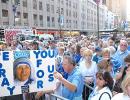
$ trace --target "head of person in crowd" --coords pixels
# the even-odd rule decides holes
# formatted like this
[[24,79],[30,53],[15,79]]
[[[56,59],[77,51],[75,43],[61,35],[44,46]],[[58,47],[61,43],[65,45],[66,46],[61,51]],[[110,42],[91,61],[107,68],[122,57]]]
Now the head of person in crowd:
[[34,50],[38,50],[39,49],[39,45],[38,42],[34,41],[31,43],[31,49]]
[[88,49],[89,48],[83,47],[80,49],[80,53],[81,57],[84,57],[84,51]]
[[100,39],[98,41],[98,46],[102,48],[103,46],[103,41],[104,40]]
[[108,48],[104,48],[102,51],[102,57],[105,58],[110,58],[110,49]]
[[111,57],[115,54],[116,50],[114,46],[110,46],[108,47],[110,51],[110,55]]
[[96,85],[98,88],[99,89],[103,89],[101,88],[108,87],[111,91],[113,88],[113,84],[114,82],[112,77],[109,72],[97,72],[96,77]]
[[72,71],[75,67],[76,63],[74,59],[73,58],[70,53],[66,54],[68,53],[64,54],[63,59],[63,64],[62,62],[64,70],[64,71],[68,73],[71,73]]
[[57,45],[57,47],[64,47],[65,45],[65,43],[63,42],[59,42]]
[[96,55],[100,56],[102,52],[102,49],[100,47],[96,47],[95,50]]
[[126,64],[126,74],[130,73],[130,54],[126,56],[124,60]]
[[128,45],[127,41],[123,39],[124,40],[120,40],[119,48],[121,52],[125,52],[127,49]]
[[76,52],[75,50],[76,54],[80,54],[80,51],[81,47],[78,43],[76,46]]
[[112,70],[113,65],[110,59],[106,58],[105,58],[99,62],[98,65],[99,71],[107,72],[111,72]]
[[56,45],[56,41],[54,40],[50,40],[49,45],[51,49],[55,49]]
[[[128,96],[130,99],[130,75],[126,75],[125,79],[123,80],[121,85],[124,95]],[[130,74],[130,73],[129,72],[129,74]]]
[[69,51],[73,54],[75,54],[76,50],[75,46],[76,47],[77,46],[73,45],[69,48]]
[[108,46],[108,45],[107,41],[103,41],[102,48],[107,48]]
[[87,63],[91,63],[92,59],[93,51],[89,49],[88,49],[84,51],[84,56],[85,60]]
[[95,48],[94,44],[90,44],[88,47],[88,49],[92,50],[94,53],[95,49]]
[[64,53],[65,49],[64,47],[59,47],[58,50],[58,55],[61,55],[61,57]]
[[90,41],[88,39],[84,42],[86,47],[88,47],[90,45]]
[[111,37],[108,39],[108,46],[114,46],[115,44],[114,39],[115,38]]

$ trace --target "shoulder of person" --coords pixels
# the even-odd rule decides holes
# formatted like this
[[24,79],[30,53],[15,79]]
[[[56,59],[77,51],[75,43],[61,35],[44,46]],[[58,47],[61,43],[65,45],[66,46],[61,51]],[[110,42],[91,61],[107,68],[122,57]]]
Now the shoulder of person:
[[113,97],[112,98],[111,100],[124,100],[124,94],[123,93],[119,93],[117,94]]
[[[109,88],[107,87],[105,87],[101,90],[99,100],[104,100],[101,98],[106,98],[106,100],[109,100],[110,99],[111,100],[112,96],[112,94]],[[107,98],[108,98],[109,99],[107,99]]]

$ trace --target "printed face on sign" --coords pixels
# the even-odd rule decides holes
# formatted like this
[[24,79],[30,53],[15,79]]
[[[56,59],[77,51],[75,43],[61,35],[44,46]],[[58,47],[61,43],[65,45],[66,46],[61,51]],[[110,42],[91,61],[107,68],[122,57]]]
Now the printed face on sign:
[[16,69],[16,76],[19,81],[24,81],[28,79],[30,75],[31,71],[31,69],[29,65],[25,64],[21,64],[17,66]]
[[[34,74],[34,68],[32,68],[33,66],[32,67],[32,62],[27,58],[19,58],[15,60],[14,63],[14,71],[13,69],[14,75],[14,81],[15,85],[23,86],[24,85],[28,85],[34,83],[34,77],[33,72]],[[19,56],[17,53],[16,55],[16,59],[18,55]]]

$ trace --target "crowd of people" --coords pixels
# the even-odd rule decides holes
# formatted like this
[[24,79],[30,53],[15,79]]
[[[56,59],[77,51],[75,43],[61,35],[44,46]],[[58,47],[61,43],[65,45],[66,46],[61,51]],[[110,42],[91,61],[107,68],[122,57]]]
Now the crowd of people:
[[[56,89],[50,92],[52,92],[70,100],[130,100],[130,52],[128,49],[128,42],[126,38],[121,38],[119,43],[117,44],[116,45],[115,40],[112,36],[108,40],[104,40],[91,37],[92,38],[85,36],[79,36],[77,37],[73,37],[68,39],[68,41],[64,42],[65,41],[48,40],[48,41],[36,39],[30,42],[31,41],[25,41],[27,40],[21,42],[17,40],[14,40],[8,45],[4,42],[0,49],[3,50],[54,50],[56,59],[56,72],[54,72],[54,76],[57,80]],[[34,99],[42,99],[48,100],[46,99],[54,100],[54,98],[47,96],[44,92],[40,91],[42,92],[37,92],[33,98]],[[7,99],[5,98],[5,100],[9,100]],[[18,99],[21,100],[23,99]]]

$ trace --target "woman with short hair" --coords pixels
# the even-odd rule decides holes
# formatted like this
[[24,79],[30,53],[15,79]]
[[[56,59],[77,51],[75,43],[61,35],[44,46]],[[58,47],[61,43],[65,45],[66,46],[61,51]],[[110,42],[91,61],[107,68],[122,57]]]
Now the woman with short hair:
[[[97,66],[96,62],[92,61],[92,57],[93,53],[92,50],[88,49],[84,51],[84,60],[79,64],[79,68],[84,79],[84,84],[85,84],[89,85],[93,87],[95,82],[96,75],[97,71]],[[89,88],[85,87],[84,88],[83,97],[85,100],[90,96],[88,95],[92,92],[91,91]]]

